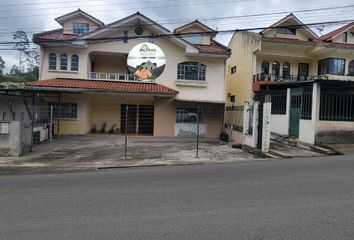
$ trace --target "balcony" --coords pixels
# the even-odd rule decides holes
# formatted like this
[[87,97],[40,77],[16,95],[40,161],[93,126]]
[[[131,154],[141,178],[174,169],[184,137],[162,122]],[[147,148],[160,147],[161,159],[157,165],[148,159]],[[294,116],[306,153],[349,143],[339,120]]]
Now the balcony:
[[131,81],[135,82],[139,82],[139,79],[138,79],[131,74],[110,73],[91,72],[89,72],[88,75],[88,79],[92,80],[96,80],[113,81],[124,81],[131,82]]
[[328,76],[307,76],[289,75],[285,76],[272,74],[259,73],[254,75],[253,76],[253,80],[254,82],[263,81],[285,82],[295,82],[304,81],[323,80],[328,80]]

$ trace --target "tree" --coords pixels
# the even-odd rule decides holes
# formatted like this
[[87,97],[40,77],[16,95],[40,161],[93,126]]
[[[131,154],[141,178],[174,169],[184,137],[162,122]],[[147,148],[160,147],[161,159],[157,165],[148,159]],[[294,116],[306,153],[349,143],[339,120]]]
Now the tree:
[[5,62],[0,55],[0,76],[4,75],[3,74],[3,70],[5,69]]
[[29,72],[33,71],[34,67],[38,65],[38,61],[39,55],[37,49],[35,49],[31,48],[29,39],[28,38],[26,32],[19,30],[13,34],[13,39],[15,43],[15,44],[14,48],[18,50],[20,54],[19,60],[19,64],[18,68],[19,72],[24,72],[24,68],[25,69]]
[[18,67],[17,65],[14,65],[11,67],[10,74],[14,75],[18,75],[22,73],[21,72]]

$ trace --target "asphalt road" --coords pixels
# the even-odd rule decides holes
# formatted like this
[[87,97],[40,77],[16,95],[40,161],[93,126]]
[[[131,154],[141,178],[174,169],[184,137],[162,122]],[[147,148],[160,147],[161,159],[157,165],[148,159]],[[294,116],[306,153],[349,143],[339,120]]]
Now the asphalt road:
[[104,170],[96,172],[81,173],[4,176],[0,177],[0,239],[145,239],[309,239],[354,239],[354,156],[336,156],[325,158],[274,160],[244,162],[232,164],[224,164]]

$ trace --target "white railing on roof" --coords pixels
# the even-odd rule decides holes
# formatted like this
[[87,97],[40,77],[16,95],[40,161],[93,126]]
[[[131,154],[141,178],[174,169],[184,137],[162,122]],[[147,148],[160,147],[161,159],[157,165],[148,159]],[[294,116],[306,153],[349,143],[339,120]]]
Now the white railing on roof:
[[88,79],[93,80],[97,80],[116,81],[135,81],[133,82],[139,81],[134,75],[130,74],[109,73],[90,72],[88,74]]

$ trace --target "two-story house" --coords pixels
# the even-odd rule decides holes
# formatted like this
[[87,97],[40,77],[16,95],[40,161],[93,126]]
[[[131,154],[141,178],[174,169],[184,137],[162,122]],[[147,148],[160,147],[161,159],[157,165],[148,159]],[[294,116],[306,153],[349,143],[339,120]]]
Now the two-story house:
[[271,95],[272,104],[271,131],[278,134],[297,138],[301,141],[309,143],[328,143],[353,142],[354,124],[354,76],[354,24],[352,23],[319,37],[293,14],[289,15],[259,33],[249,32],[235,32],[229,44],[233,54],[227,61],[228,68],[227,91],[227,104],[241,105],[246,101],[258,100],[262,102],[266,94]]
[[[206,137],[217,137],[222,129],[226,84],[226,60],[230,54],[230,50],[214,40],[215,34],[214,30],[197,21],[185,25],[172,32],[138,12],[127,17],[106,25],[80,9],[55,19],[63,28],[34,35],[33,41],[40,46],[40,69],[39,80],[28,84],[26,88],[44,93],[46,99],[54,104],[55,132],[62,134],[85,134],[101,130],[105,127],[107,131],[114,128],[114,131],[142,134],[151,134],[155,136],[189,136],[195,134],[196,118],[200,120],[200,134]],[[60,96],[51,98],[50,94]]]

